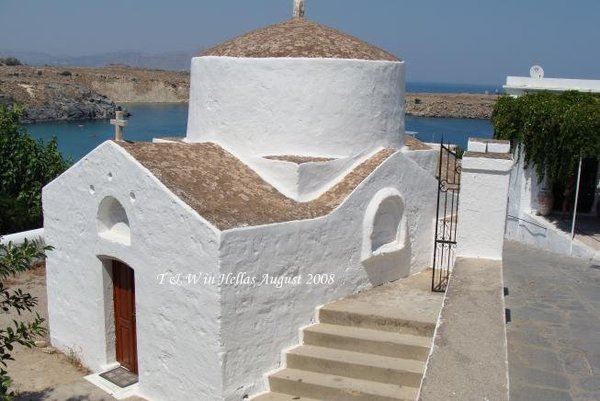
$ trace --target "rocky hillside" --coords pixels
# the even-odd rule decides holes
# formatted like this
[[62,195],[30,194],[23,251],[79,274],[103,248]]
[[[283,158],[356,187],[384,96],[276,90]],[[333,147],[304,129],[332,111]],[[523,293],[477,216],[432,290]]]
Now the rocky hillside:
[[424,117],[458,118],[481,119],[489,119],[492,113],[498,97],[497,95],[474,94],[446,94],[418,93],[410,93],[406,95],[406,113],[410,115]]
[[[10,104],[17,102],[24,104],[27,111],[25,122],[56,120],[96,119],[109,118],[113,116],[118,104],[130,102],[187,102],[189,93],[189,73],[158,70],[135,69],[125,66],[113,66],[101,68],[59,67],[0,66],[0,104]],[[406,113],[413,116],[489,119],[498,96],[492,95],[408,93],[406,97]]]
[[34,122],[56,120],[101,119],[113,117],[118,103],[127,102],[185,102],[188,97],[189,79],[187,73],[133,69],[122,66],[114,66],[102,68],[70,68],[13,66],[0,66],[0,104],[9,105],[17,102],[25,105],[26,111],[23,122]]

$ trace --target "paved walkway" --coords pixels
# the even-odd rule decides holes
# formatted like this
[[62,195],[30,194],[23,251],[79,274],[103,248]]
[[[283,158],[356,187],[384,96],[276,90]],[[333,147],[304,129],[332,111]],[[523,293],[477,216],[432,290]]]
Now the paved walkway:
[[504,279],[510,295],[506,296],[506,307],[511,310],[512,321],[507,326],[510,387],[511,401],[600,401],[600,266],[591,266],[583,260],[568,258],[530,248],[520,244],[506,242],[504,254]]
[[440,319],[440,324],[437,328],[434,347],[429,359],[426,374],[421,389],[419,401],[508,401],[508,396],[505,333],[502,274],[502,265],[500,261],[458,257],[456,261],[448,286]]

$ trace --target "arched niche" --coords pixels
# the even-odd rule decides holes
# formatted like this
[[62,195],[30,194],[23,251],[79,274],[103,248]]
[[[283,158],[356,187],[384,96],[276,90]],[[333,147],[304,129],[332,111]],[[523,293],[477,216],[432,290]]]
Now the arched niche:
[[391,196],[382,200],[379,204],[372,223],[372,227],[370,236],[371,244],[371,251],[375,252],[387,246],[392,246],[396,243],[402,243],[406,233],[401,224],[404,216],[404,204],[400,196]]
[[125,209],[117,199],[111,196],[106,196],[100,203],[97,215],[97,225],[98,235],[103,238],[126,245],[130,245],[131,241],[131,237],[129,221]]
[[372,267],[396,269],[402,268],[402,270],[409,269],[409,266],[399,266],[407,263],[405,256],[409,256],[410,251],[406,250],[408,242],[408,227],[404,199],[398,190],[394,188],[384,188],[375,194],[367,208],[363,223],[363,239],[361,256],[362,262]]

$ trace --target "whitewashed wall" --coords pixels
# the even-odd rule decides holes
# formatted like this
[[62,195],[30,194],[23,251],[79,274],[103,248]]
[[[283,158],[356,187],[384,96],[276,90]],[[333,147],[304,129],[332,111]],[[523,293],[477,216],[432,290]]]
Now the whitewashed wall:
[[523,213],[530,213],[535,214],[538,208],[537,194],[539,187],[537,176],[532,170],[524,168],[524,155],[519,156],[515,154],[516,159],[515,164],[511,172],[509,188],[509,196],[508,213],[506,227],[506,238],[516,240],[519,236],[519,219],[524,217]]
[[[190,395],[199,400],[218,400],[221,393],[222,379],[219,369],[219,290],[213,286],[196,286],[180,287],[157,283],[158,274],[171,271],[201,271],[218,274],[218,233],[209,228],[190,208],[169,192],[146,170],[115,144],[107,141],[43,189],[46,243],[55,247],[47,259],[47,283],[50,333],[52,344],[63,351],[73,350],[96,373],[115,363],[112,283],[105,258],[120,259],[135,270],[139,387],[140,394],[152,400],[190,399]],[[115,197],[126,211],[131,231],[131,245],[127,246],[101,237],[97,234],[96,216],[100,202],[107,195]]]
[[406,155],[422,168],[427,171],[430,175],[434,176],[438,176],[439,162],[439,149],[423,150],[409,150],[405,148],[403,151]]
[[513,160],[509,159],[482,157],[487,155],[494,157],[491,153],[468,152],[463,155],[462,163],[460,197],[458,212],[459,219],[457,229],[457,256],[502,260],[502,255],[508,205],[509,183]]
[[[117,145],[107,141],[44,189],[45,235],[48,243],[56,247],[48,259],[47,275],[51,341],[59,349],[78,353],[84,364],[97,373],[115,363],[112,292],[108,258],[119,259],[135,269],[139,374],[139,394],[153,400],[187,399],[232,401],[265,389],[264,374],[277,367],[283,349],[298,342],[298,329],[309,323],[316,307],[364,288],[414,273],[430,266],[435,206],[436,179],[401,152],[397,152],[376,169],[333,213],[317,219],[230,230],[220,233],[214,230]],[[406,241],[386,265],[363,254],[363,245],[371,232],[365,228],[366,214],[372,214],[373,198],[384,200],[386,194],[400,194],[404,202]],[[296,286],[284,285],[280,288],[268,285],[256,288],[240,285],[193,285],[181,287],[158,283],[158,275],[167,272],[237,275],[241,272],[261,278],[264,273],[276,276],[301,274],[303,282]],[[109,233],[98,235],[97,213],[100,202],[107,196],[114,196],[125,209],[131,234],[130,243],[111,241]],[[335,274],[333,283],[322,285],[304,285],[309,273]]]
[[315,199],[342,179],[357,166],[375,153],[380,149],[376,149],[372,151],[359,153],[351,157],[315,162],[308,162],[300,164],[286,161],[269,159],[260,157],[242,157],[241,160],[251,168],[265,180],[286,196],[297,201],[306,201]]
[[[279,289],[269,286],[254,288],[247,286],[224,286],[221,290],[224,394],[227,401],[239,400],[245,395],[251,395],[265,388],[264,374],[278,367],[282,350],[298,343],[298,329],[309,323],[317,306],[354,293],[361,289],[399,278],[429,267],[431,259],[436,188],[435,179],[402,153],[396,153],[384,163],[352,193],[350,197],[331,214],[318,219],[223,231],[220,252],[221,269],[223,274],[245,272],[249,276],[301,276],[303,281],[298,285],[285,285]],[[365,234],[363,223],[370,202],[377,193],[386,188],[395,190],[404,196],[407,227],[407,245],[394,261],[386,266],[361,262],[361,252]],[[334,284],[326,285],[305,285],[308,274],[335,274]],[[405,256],[409,263],[401,263]]]
[[537,216],[539,205],[537,195],[541,186],[534,170],[524,168],[524,162],[522,156],[511,170],[508,211],[505,237],[510,240],[517,241],[542,249],[561,254],[587,259],[600,260],[600,252],[576,239],[571,247],[570,233],[565,232],[548,220],[541,216]]
[[380,147],[400,148],[403,144],[404,126],[404,62],[332,59],[197,57],[192,59],[189,113],[186,140],[190,142],[215,142],[233,150],[236,154],[269,155],[293,154],[298,155],[345,157]]

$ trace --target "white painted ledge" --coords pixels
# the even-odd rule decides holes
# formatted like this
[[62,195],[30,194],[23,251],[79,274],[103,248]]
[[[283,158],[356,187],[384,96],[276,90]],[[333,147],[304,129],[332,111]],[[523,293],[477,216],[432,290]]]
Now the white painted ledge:
[[122,400],[130,397],[138,395],[139,383],[136,383],[132,385],[122,388],[99,376],[102,373],[96,373],[84,377],[84,379],[91,383],[114,398],[118,400]]
[[23,243],[26,239],[29,241],[37,240],[42,241],[44,240],[44,228],[37,229],[15,233],[2,236],[0,242],[5,245],[11,242],[16,245]]

